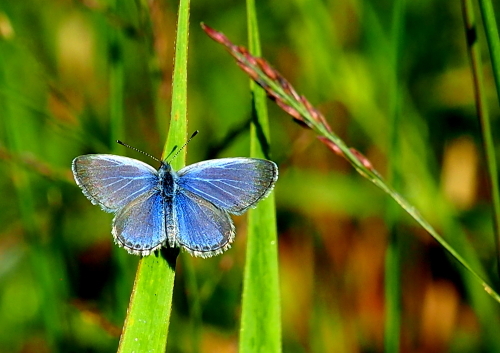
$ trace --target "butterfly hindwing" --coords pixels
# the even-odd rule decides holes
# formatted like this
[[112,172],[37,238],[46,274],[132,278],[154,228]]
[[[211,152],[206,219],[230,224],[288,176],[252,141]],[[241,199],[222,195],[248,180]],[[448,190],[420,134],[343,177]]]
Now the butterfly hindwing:
[[171,202],[167,204],[157,189],[152,191],[142,194],[117,212],[113,221],[112,231],[115,241],[119,246],[123,247],[130,253],[144,256],[148,255],[153,251],[161,247],[166,240],[166,220],[167,216],[171,218],[172,206]]
[[180,188],[195,194],[232,214],[241,214],[254,205],[260,200],[266,197],[273,187],[278,177],[278,170],[276,164],[270,161],[266,160],[251,158],[225,158],[205,161],[187,166],[179,171],[177,183]]
[[216,255],[226,250],[234,239],[235,231],[233,223],[228,213],[206,200],[188,191],[179,191],[174,197],[174,219],[176,220],[177,236],[176,242],[183,247],[190,253],[195,256],[208,257]]
[[147,192],[157,185],[158,179],[156,170],[149,165],[137,160],[121,156],[102,154],[80,156],[74,159],[72,165],[73,174],[77,183],[81,188],[86,197],[94,204],[100,205],[102,209],[108,212],[115,212],[129,203],[140,195]]

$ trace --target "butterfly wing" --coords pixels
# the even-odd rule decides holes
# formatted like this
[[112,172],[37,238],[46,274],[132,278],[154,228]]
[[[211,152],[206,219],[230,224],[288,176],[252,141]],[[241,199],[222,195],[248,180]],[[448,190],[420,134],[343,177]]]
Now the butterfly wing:
[[154,189],[150,191],[142,194],[119,210],[116,215],[113,221],[112,233],[117,244],[125,249],[132,254],[146,256],[157,249],[161,247],[166,240],[166,217],[171,216],[172,204],[165,201],[158,189]]
[[178,173],[177,183],[180,188],[195,194],[232,214],[241,214],[254,205],[260,200],[266,197],[272,189],[278,177],[278,169],[275,163],[267,160],[251,158],[222,158],[224,159],[209,160],[193,164],[181,169]]
[[234,238],[235,232],[234,226],[228,213],[201,197],[188,191],[179,190],[174,197],[174,218],[176,221],[177,234],[176,243],[184,247],[192,255],[203,257],[209,257],[219,254],[228,249]]
[[72,165],[72,169],[76,183],[80,186],[85,196],[94,204],[100,205],[103,210],[109,212],[115,212],[129,203],[140,195],[149,191],[158,184],[158,178],[156,170],[149,165],[137,160],[121,156],[102,154],[94,154],[80,156],[74,159]]

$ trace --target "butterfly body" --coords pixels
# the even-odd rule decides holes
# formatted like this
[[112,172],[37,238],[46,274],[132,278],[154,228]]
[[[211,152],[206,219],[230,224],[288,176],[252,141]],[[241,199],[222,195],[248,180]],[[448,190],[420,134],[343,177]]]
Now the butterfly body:
[[176,172],[171,168],[170,164],[162,164],[159,170],[158,169],[159,185],[160,191],[165,198],[172,198],[176,191],[176,181],[178,177]]
[[241,214],[267,196],[273,187],[278,175],[278,168],[272,161],[250,158],[228,158],[205,161],[193,164],[175,172],[169,164],[162,162],[158,170],[138,160],[114,155],[96,154],[77,157],[73,161],[72,168],[76,183],[80,186],[84,194],[92,203],[100,206],[104,211],[114,213],[112,232],[115,242],[132,254],[145,256],[163,246],[182,247],[194,256],[208,257],[219,254],[229,248],[234,238],[235,232],[234,225],[228,213]]

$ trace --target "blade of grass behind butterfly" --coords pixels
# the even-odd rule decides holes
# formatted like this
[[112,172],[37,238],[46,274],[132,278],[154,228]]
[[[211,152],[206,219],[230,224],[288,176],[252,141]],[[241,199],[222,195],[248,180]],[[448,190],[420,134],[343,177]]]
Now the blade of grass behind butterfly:
[[[274,196],[272,192],[268,198],[260,202],[257,208],[249,211],[248,220],[248,233],[242,304],[242,314],[240,332],[239,349],[240,353],[251,352],[264,352],[268,353],[281,352],[280,292],[279,288],[276,225]],[[253,120],[251,127],[251,157],[269,158],[269,128],[265,92],[251,80]],[[247,16],[249,39],[249,49],[255,56],[260,56],[260,47],[257,20],[254,0],[247,0]]]
[[[119,348],[119,352],[164,352],[166,347],[175,274],[175,264],[179,249],[163,249],[162,251],[141,259],[139,265]],[[174,65],[171,116],[168,137],[164,147],[163,157],[176,145],[180,146],[185,142],[187,127],[186,108],[187,102],[187,56],[188,50],[189,0],[181,0],[179,5],[176,43]],[[185,163],[185,148],[171,163],[176,170]]]
[[[498,172],[497,168],[494,144],[490,126],[490,120],[484,95],[482,88],[482,75],[479,67],[481,62],[476,56],[480,56],[477,48],[475,54],[472,47],[477,40],[476,28],[474,23],[473,8],[469,2],[465,1],[462,6],[463,11],[466,12],[466,23],[471,25],[467,29],[467,38],[469,47],[472,52],[470,52],[474,77],[478,115],[481,123],[483,143],[486,156],[493,203],[494,219],[494,231],[497,250],[497,270],[500,274],[500,192],[497,179]],[[493,72],[496,86],[498,100],[500,104],[500,40],[493,7],[492,2],[485,0],[480,0],[479,2],[488,44]]]
[[[489,49],[490,57],[494,75],[497,92],[497,96],[500,103],[500,38],[496,21],[495,14],[492,2],[489,0],[480,0],[478,1],[483,21],[484,28]],[[475,27],[473,30],[476,31]],[[473,34],[476,36],[478,34]]]
[[[385,305],[384,349],[385,353],[399,352],[400,346],[401,318],[401,253],[403,244],[407,241],[406,237],[401,237],[398,231],[398,225],[397,221],[400,217],[401,209],[393,202],[386,202],[385,218],[389,234],[389,239],[386,251],[384,275]],[[392,43],[390,55],[392,72],[389,88],[389,96],[391,101],[389,129],[388,164],[388,181],[397,189],[401,187],[401,176],[398,171],[397,165],[403,162],[399,152],[401,147],[400,140],[400,128],[402,96],[400,92],[401,81],[400,58],[404,43],[403,37],[405,0],[396,0],[394,3],[392,23]]]
[[[495,232],[495,239],[497,259],[497,268],[499,259],[498,234],[498,214],[499,210],[498,203],[498,184],[496,180],[497,170],[495,159],[494,149],[489,120],[490,116],[488,108],[484,83],[482,63],[479,44],[476,34],[476,23],[472,1],[468,0],[462,0],[462,8],[465,30],[465,35],[473,79],[477,114],[481,124],[483,139],[483,144],[487,160],[493,201]],[[467,294],[470,299],[471,304],[483,329],[482,339],[490,349],[492,351],[500,351],[500,342],[496,334],[498,331],[500,323],[497,313],[497,306],[490,301],[484,300],[484,293],[472,285],[473,278],[465,272],[464,276],[466,285]],[[468,237],[462,234],[458,239],[463,240],[462,250],[465,254],[473,252],[476,250],[464,241]],[[448,234],[457,234],[464,232],[460,229],[452,229],[457,224],[447,224]],[[476,267],[480,267],[480,258],[476,253],[475,256],[466,256],[478,264],[472,263]]]

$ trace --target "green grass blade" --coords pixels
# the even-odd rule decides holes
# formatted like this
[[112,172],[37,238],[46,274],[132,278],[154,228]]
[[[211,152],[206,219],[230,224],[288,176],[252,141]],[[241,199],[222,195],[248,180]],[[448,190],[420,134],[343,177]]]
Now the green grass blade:
[[[477,114],[481,124],[483,139],[483,144],[486,156],[490,181],[490,185],[493,201],[494,229],[497,260],[497,271],[500,270],[499,224],[500,218],[499,214],[500,208],[498,185],[496,178],[497,172],[496,160],[490,126],[490,115],[488,110],[486,89],[484,83],[482,63],[479,44],[477,40],[476,31],[476,23],[472,1],[468,0],[462,0],[462,8],[468,51],[473,79],[476,108]],[[467,283],[466,287],[468,295],[471,299],[472,306],[478,315],[478,320],[485,329],[484,340],[491,347],[491,351],[500,351],[500,344],[496,338],[496,333],[500,322],[497,316],[494,303],[483,300],[484,294],[471,285],[473,277],[467,274],[464,277]],[[464,244],[462,248],[463,253],[472,252],[470,244]],[[463,231],[460,229],[451,229],[447,232],[453,232],[456,234]],[[476,256],[476,260],[475,268],[480,266]],[[467,239],[466,235],[461,235],[459,239]],[[474,259],[473,253],[466,258]],[[447,227],[453,228],[451,224]]]
[[[267,199],[262,201],[256,209],[249,211],[248,222],[248,233],[242,304],[242,312],[239,347],[240,353],[251,352],[264,352],[268,353],[281,352],[281,346],[280,297],[278,271],[277,240],[274,194],[272,193]],[[251,157],[269,158],[269,130],[265,92],[251,82],[253,121],[251,127]],[[260,47],[257,20],[254,1],[247,0],[247,15],[250,51],[256,55],[260,55]]]
[[157,252],[140,260],[123,332],[121,337],[118,352],[165,352],[171,308],[175,270],[175,263],[178,251],[174,249],[164,249],[160,252]]
[[182,257],[181,260],[185,275],[186,286],[185,290],[188,304],[189,304],[190,326],[190,332],[191,353],[197,353],[201,352],[202,334],[202,306],[201,293],[196,275],[196,271],[193,264],[192,258]]
[[[386,353],[395,352],[399,352],[400,342],[401,319],[401,245],[397,233],[397,229],[395,226],[391,231],[385,257],[385,279],[384,283],[385,299],[385,311],[384,350]],[[394,212],[396,207],[391,207]]]
[[[175,272],[175,263],[179,252],[178,249],[163,249],[161,252],[142,258],[139,265],[123,333],[120,341],[119,352],[164,352],[166,348],[171,309]],[[189,12],[189,0],[181,0],[179,8],[175,57],[174,66],[171,119],[167,142],[165,144],[163,157],[169,152],[174,145],[181,146],[185,141],[187,126],[186,114],[187,110],[187,63]],[[185,160],[185,148],[172,163],[176,169],[181,167]]]
[[[498,173],[495,150],[492,134],[482,71],[481,58],[476,36],[470,35],[476,31],[475,22],[472,5],[470,1],[462,0],[462,7],[464,14],[464,20],[466,28],[467,42],[474,82],[474,88],[477,114],[481,123],[483,146],[485,151],[493,203],[494,227],[495,240],[497,256],[497,271],[500,271],[500,192],[497,179]],[[500,43],[496,24],[491,3],[481,0],[487,37],[490,48],[491,57],[499,101],[500,103]]]
[[[400,209],[395,203],[389,202],[386,209],[386,223],[390,234],[385,259],[385,297],[385,309],[384,352],[389,353],[399,352],[400,342],[401,320],[401,249],[404,238],[399,241],[397,222],[400,216]],[[388,179],[397,189],[401,184],[401,177],[398,172],[398,165],[403,162],[399,152],[401,147],[400,138],[401,103],[402,99],[400,92],[402,91],[400,65],[401,53],[403,49],[404,17],[405,0],[399,0],[394,3],[392,38],[392,48],[390,56],[392,71],[391,82],[389,88],[389,96],[391,100],[391,107],[389,127],[388,170]]]
[[[172,91],[172,104],[170,121],[170,125],[166,142],[164,146],[163,159],[169,154],[174,146],[180,147],[186,142],[187,128],[187,68],[188,48],[189,26],[189,8],[190,4],[189,0],[181,0],[179,7],[179,16],[178,20],[176,44],[174,64]],[[174,160],[169,161],[174,169],[179,169],[185,165],[185,161],[186,149],[183,149]]]
[[479,0],[479,5],[483,20],[484,27],[489,48],[490,57],[494,75],[497,92],[498,99],[500,103],[500,39],[498,31],[498,27],[496,22],[494,9],[492,4],[490,0]]

